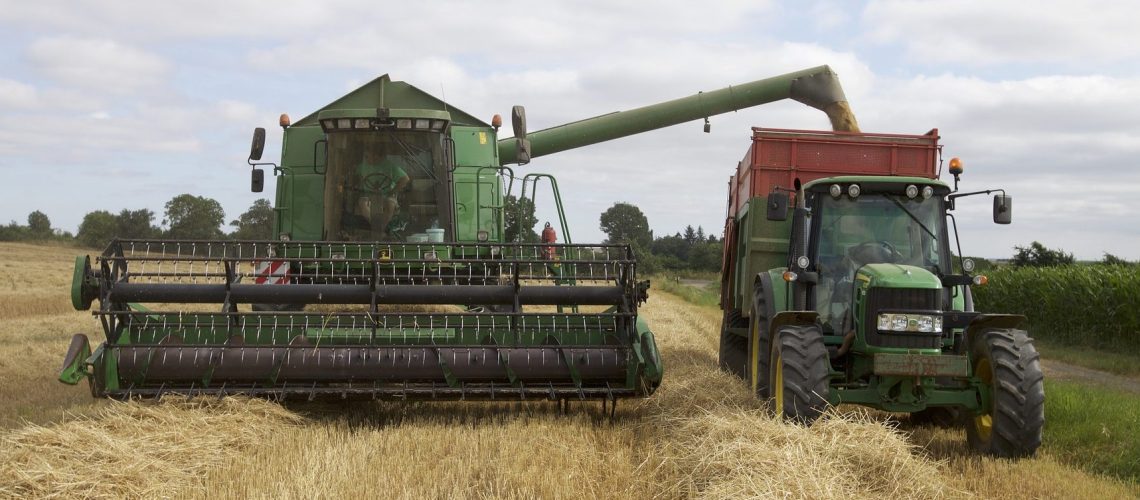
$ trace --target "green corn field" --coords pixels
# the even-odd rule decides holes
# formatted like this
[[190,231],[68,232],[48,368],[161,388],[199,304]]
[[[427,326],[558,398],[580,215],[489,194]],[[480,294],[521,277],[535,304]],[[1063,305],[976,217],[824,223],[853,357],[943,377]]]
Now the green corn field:
[[1033,337],[1043,341],[1066,345],[1085,346],[1123,353],[1140,354],[1140,284],[1140,266],[1096,265],[1074,265],[1070,266],[1041,268],[1025,267],[1001,267],[988,272],[989,281],[988,285],[972,287],[978,311],[987,312],[1021,314],[1028,318],[1028,330]]

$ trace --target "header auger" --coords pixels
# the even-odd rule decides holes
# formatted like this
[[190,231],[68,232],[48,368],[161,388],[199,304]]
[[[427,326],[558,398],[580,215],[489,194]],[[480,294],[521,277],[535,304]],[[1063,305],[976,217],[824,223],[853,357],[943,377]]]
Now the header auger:
[[[797,99],[854,123],[833,72],[821,67],[624,112],[614,113],[527,134],[523,108],[512,109],[514,138],[498,140],[498,117],[490,125],[404,82],[378,78],[295,123],[282,116],[284,135],[280,164],[261,163],[265,130],[256,130],[250,156],[254,192],[263,186],[263,165],[278,175],[272,241],[113,241],[99,257],[77,259],[72,294],[74,306],[83,311],[99,300],[95,311],[107,340],[93,349],[85,335],[75,335],[59,378],[72,385],[87,377],[95,397],[150,397],[165,394],[245,394],[278,398],[471,399],[615,399],[650,395],[662,381],[663,369],[653,334],[636,310],[647,297],[648,282],[637,280],[635,258],[629,246],[506,242],[504,202],[516,179],[508,166],[548,154],[786,98]],[[552,177],[529,173],[522,187],[548,177],[561,215],[563,209]]]

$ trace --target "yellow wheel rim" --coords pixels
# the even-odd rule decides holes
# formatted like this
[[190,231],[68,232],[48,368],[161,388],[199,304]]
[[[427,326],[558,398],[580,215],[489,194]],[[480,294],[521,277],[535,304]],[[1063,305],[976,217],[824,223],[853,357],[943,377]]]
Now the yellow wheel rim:
[[782,361],[782,355],[778,350],[774,364],[775,374],[773,383],[771,387],[771,391],[774,395],[775,399],[775,407],[777,415],[781,415],[784,410],[783,370]]
[[[992,395],[991,398],[991,408],[989,408],[987,413],[974,417],[974,424],[977,434],[982,441],[986,442],[990,441],[993,425],[993,417],[992,419],[993,408]],[[992,387],[993,375],[993,371],[989,359],[983,358],[978,361],[975,373],[978,378],[986,385]]]

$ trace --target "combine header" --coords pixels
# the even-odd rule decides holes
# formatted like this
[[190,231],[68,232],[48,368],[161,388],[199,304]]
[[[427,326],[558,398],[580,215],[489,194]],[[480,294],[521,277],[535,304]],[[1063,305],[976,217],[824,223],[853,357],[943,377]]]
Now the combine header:
[[[490,125],[410,85],[380,77],[293,124],[284,114],[281,164],[260,163],[266,133],[257,128],[250,157],[254,192],[263,186],[262,165],[270,165],[278,177],[273,241],[113,241],[101,256],[77,259],[71,298],[77,310],[89,309],[95,299],[106,341],[93,350],[84,334],[74,336],[59,377],[72,385],[87,377],[94,397],[151,397],[167,393],[316,398],[320,396],[385,399],[603,399],[649,396],[662,381],[663,368],[652,333],[636,310],[647,298],[648,282],[637,280],[635,256],[627,245],[571,245],[565,220],[559,221],[565,244],[506,242],[504,199],[517,179],[508,164],[524,164],[536,157],[790,97],[827,111],[833,122],[851,120],[840,86],[829,68],[820,67],[527,134],[523,108],[512,111],[514,138],[498,140],[499,116]],[[522,196],[548,178],[560,214],[564,211],[553,178],[541,173],[522,177]]]

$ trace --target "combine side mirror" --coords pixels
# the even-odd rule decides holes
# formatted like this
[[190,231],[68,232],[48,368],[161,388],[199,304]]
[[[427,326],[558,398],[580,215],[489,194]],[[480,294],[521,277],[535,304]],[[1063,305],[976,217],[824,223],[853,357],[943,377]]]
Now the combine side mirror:
[[512,126],[514,134],[517,154],[516,159],[520,165],[529,163],[531,156],[530,142],[526,137],[527,132],[525,110],[524,106],[518,105],[512,106]]
[[265,128],[257,127],[254,131],[249,159],[252,161],[257,161],[261,159],[263,152],[265,140]]
[[994,195],[993,202],[993,221],[997,224],[1010,224],[1012,219],[1012,197],[1002,194]]
[[771,221],[785,221],[787,218],[787,214],[789,201],[789,197],[787,193],[779,192],[774,192],[770,193],[767,199],[767,219]]
[[264,187],[264,171],[261,169],[256,169],[256,168],[252,170],[251,177],[251,192],[262,192]]

